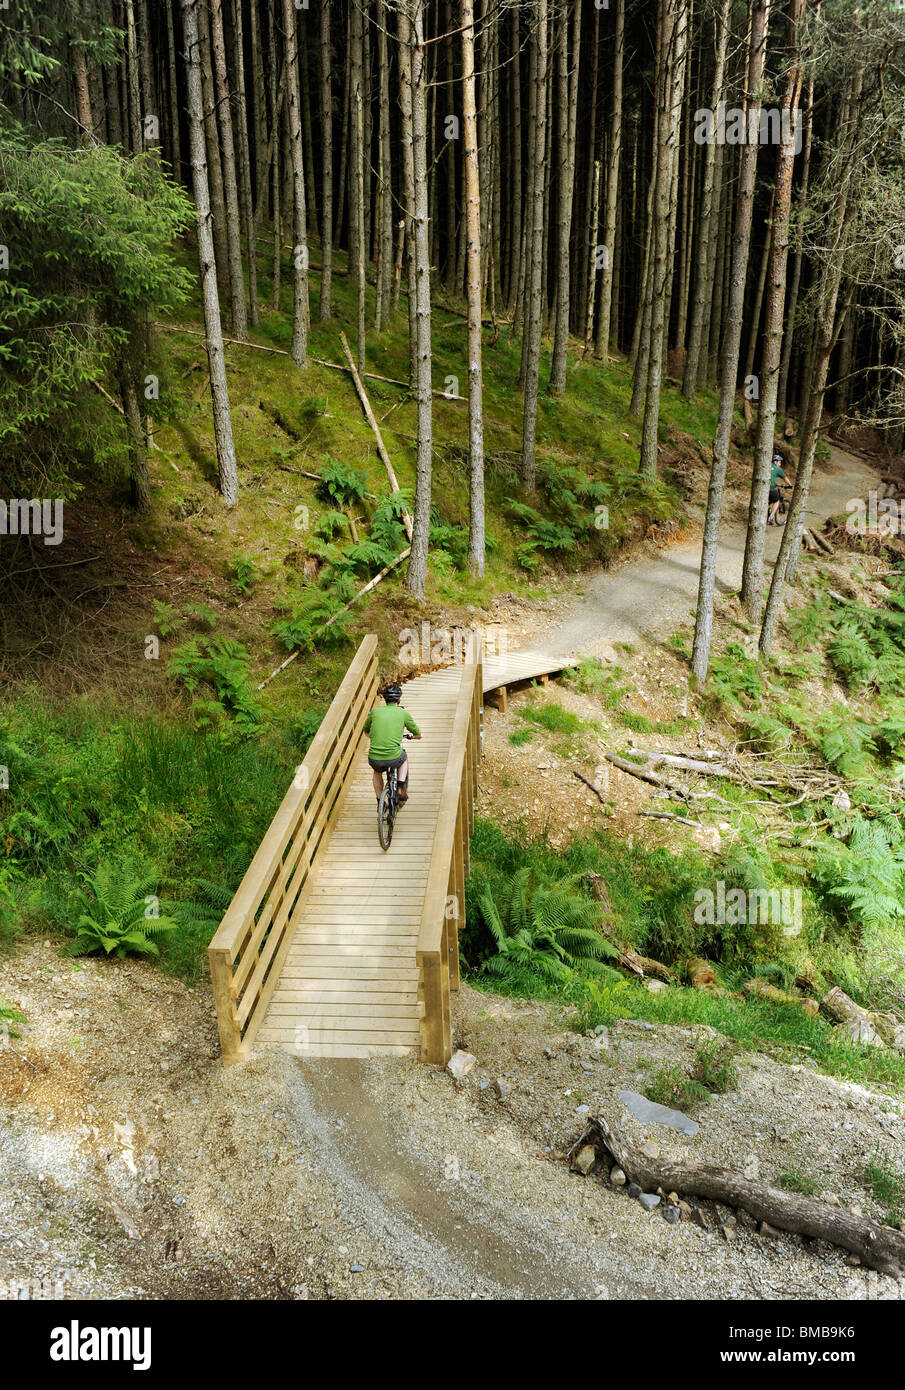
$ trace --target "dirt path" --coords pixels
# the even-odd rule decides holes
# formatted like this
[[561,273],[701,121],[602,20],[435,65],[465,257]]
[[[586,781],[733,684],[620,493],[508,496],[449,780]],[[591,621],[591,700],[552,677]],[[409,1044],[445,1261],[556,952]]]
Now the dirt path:
[[[620,569],[598,572],[590,581],[571,615],[542,634],[545,644],[567,654],[597,655],[605,643],[635,641],[642,636],[663,641],[694,613],[700,568],[702,509],[694,540],[644,556],[633,558]],[[806,524],[818,524],[827,516],[843,510],[848,499],[865,494],[878,480],[878,471],[843,450],[830,446],[830,460],[815,480],[806,514]],[[736,516],[740,509],[730,504],[728,520],[723,519],[717,574],[717,592],[737,592],[740,586],[745,539],[744,522]],[[768,526],[766,537],[766,555],[769,569],[776,558],[782,531]]]

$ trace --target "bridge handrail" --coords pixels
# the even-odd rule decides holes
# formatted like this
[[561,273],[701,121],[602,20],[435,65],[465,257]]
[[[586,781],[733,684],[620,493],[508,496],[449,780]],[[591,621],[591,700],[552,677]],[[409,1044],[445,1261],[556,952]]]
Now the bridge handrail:
[[421,999],[421,1060],[444,1064],[451,1054],[450,990],[458,988],[458,932],[465,926],[464,884],[469,864],[469,840],[473,827],[476,769],[481,757],[481,723],[483,699],[481,643],[477,641],[467,661],[454,716],[448,756],[440,790],[440,805],[431,852],[416,951]]
[[246,1057],[278,979],[293,935],[288,927],[309,885],[312,867],[336,820],[347,785],[347,776],[362,735],[364,722],[376,696],[378,680],[377,637],[365,636],[302,762],[208,948],[208,952],[223,1058],[229,1063]]

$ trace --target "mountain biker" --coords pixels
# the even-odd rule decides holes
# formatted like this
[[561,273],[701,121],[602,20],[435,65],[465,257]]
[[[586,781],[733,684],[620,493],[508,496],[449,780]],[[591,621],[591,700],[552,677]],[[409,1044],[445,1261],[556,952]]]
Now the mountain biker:
[[403,731],[407,729],[415,739],[421,739],[421,732],[412,717],[399,703],[402,693],[401,686],[391,683],[382,693],[386,705],[373,708],[365,720],[364,730],[370,735],[369,764],[373,771],[373,785],[378,802],[383,788],[383,773],[394,767],[398,769],[397,800],[401,806],[408,798],[407,788],[408,774],[407,757],[401,746]]
[[768,524],[778,524],[777,515],[781,499],[781,494],[778,484],[779,478],[788,483],[788,479],[783,469],[783,456],[778,452],[773,452],[770,482]]

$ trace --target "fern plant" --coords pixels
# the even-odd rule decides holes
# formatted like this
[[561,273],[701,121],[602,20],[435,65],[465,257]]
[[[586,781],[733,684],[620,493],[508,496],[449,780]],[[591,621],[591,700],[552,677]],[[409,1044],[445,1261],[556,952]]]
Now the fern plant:
[[156,874],[142,873],[131,860],[118,865],[102,863],[93,875],[82,875],[87,891],[79,895],[81,911],[77,919],[75,939],[66,950],[66,955],[81,956],[100,951],[123,959],[129,952],[159,955],[159,948],[153,937],[178,930],[179,922],[165,914],[148,915],[152,908],[158,908]]
[[868,933],[879,931],[905,918],[905,842],[897,823],[886,818],[869,821],[855,814],[847,845],[835,844],[822,846],[817,854],[812,874],[815,884],[831,902]]
[[194,693],[202,683],[212,686],[223,709],[234,715],[237,728],[243,733],[250,734],[257,732],[260,726],[261,708],[253,692],[248,675],[248,653],[244,646],[233,639],[222,636],[194,637],[175,650],[167,668],[167,673],[180,679],[190,693]]
[[579,892],[577,875],[552,883],[541,881],[531,867],[521,867],[495,895],[487,886],[478,896],[479,911],[496,947],[496,953],[484,962],[482,969],[487,973],[513,983],[527,975],[549,982],[565,983],[578,971],[592,971],[603,968],[601,961],[619,955],[599,930],[599,906]]
[[360,502],[365,498],[367,482],[365,472],[350,467],[328,455],[328,462],[320,471],[321,480],[317,485],[316,490],[319,496],[329,501],[338,509],[343,509],[349,505]]

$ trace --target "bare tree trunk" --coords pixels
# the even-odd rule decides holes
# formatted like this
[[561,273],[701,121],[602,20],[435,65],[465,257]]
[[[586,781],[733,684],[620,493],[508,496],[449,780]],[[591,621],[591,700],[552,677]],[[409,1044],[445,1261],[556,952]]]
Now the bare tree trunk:
[[293,361],[300,367],[307,366],[307,346],[309,323],[308,271],[309,263],[300,105],[298,50],[297,45],[296,14],[292,0],[283,0],[283,18],[286,48],[286,76],[290,155],[292,174],[294,225],[294,245],[293,249],[294,283],[293,331],[290,352]]
[[219,489],[227,507],[235,506],[238,494],[238,473],[233,441],[215,265],[208,183],[202,95],[201,56],[197,13],[200,0],[182,0],[183,25],[187,84],[187,105],[203,307],[213,410],[213,421],[218,465]]
[[[706,353],[705,328],[709,323],[709,309],[714,283],[716,235],[719,220],[720,200],[716,185],[718,144],[713,139],[707,143],[705,152],[700,217],[699,247],[696,258],[696,267],[687,353],[681,391],[687,400],[693,400],[699,377],[703,347]],[[732,0],[722,0],[716,22],[716,55],[711,95],[711,112],[715,115],[724,93],[726,56],[728,45]]]
[[756,352],[760,337],[759,331],[768,267],[770,263],[772,244],[772,223],[775,205],[775,191],[771,201],[771,208],[768,220],[749,324],[749,333],[743,375],[745,381],[753,375]]
[[788,113],[790,125],[783,133],[777,159],[771,232],[771,251],[759,377],[759,405],[742,582],[741,599],[751,621],[759,621],[762,605],[764,549],[776,416],[776,409],[782,341],[793,173],[795,160],[795,136],[801,81],[801,72],[798,56],[798,27],[803,16],[805,0],[790,0],[788,15],[788,39],[789,65],[783,114]]
[[235,44],[235,62],[238,105],[239,165],[242,219],[245,232],[249,274],[249,299],[250,323],[256,327],[260,321],[258,295],[256,244],[255,240],[250,148],[245,81],[244,48],[242,17],[242,0],[233,0],[233,21]]
[[95,122],[92,110],[87,65],[84,46],[70,36],[69,49],[76,103],[76,113],[81,130],[80,139],[82,144],[89,146],[95,144]]
[[622,116],[625,0],[616,0],[616,22],[610,132],[607,160],[607,175],[603,241],[606,251],[602,272],[600,296],[600,309],[596,345],[597,355],[605,359],[608,353],[611,336],[613,281],[615,269],[619,176],[622,146]]
[[141,152],[144,147],[141,122],[136,24],[133,0],[124,0],[124,7],[126,26],[126,75],[130,142],[133,153]]
[[[777,401],[777,412],[781,419],[786,415],[787,393],[801,276],[803,254],[802,239],[802,230],[799,225],[791,284],[789,291]],[[814,95],[814,79],[812,74],[809,79],[804,121],[801,177],[797,206],[798,218],[802,218],[807,208],[812,138],[812,130]]]
[[365,372],[366,326],[365,289],[366,234],[364,200],[364,184],[363,61],[362,57],[364,40],[361,9],[356,0],[351,7],[350,98],[350,268],[353,272],[357,289],[358,326],[357,337],[357,367],[360,374]]
[[208,0],[199,0],[197,13],[200,41],[200,59],[209,192],[218,285],[222,290],[228,283],[228,257],[224,192],[211,51]]
[[398,11],[398,54],[403,161],[404,223],[404,238],[408,291],[409,347],[409,374],[411,392],[417,391],[417,360],[418,338],[417,297],[414,238],[415,200],[415,173],[413,153],[413,116],[411,20],[403,2]]
[[557,297],[554,346],[550,380],[552,393],[559,396],[565,392],[570,320],[571,256],[571,235],[574,195],[581,10],[580,0],[571,0],[572,37],[571,42],[571,71],[569,67],[569,46],[568,14],[564,10],[558,52],[559,135],[558,148],[558,184]]
[[322,210],[322,265],[319,314],[320,322],[328,321],[332,314],[331,304],[333,244],[333,124],[331,75],[332,63],[330,13],[331,0],[320,0],[320,79],[322,178],[321,206]]
[[273,228],[274,233],[272,302],[275,310],[280,310],[281,286],[282,221],[281,210],[281,157],[283,122],[282,105],[279,99],[277,87],[277,74],[278,70],[276,38],[277,0],[271,0],[268,44],[270,109],[272,126],[270,139],[273,145],[273,159],[271,169]]
[[[378,335],[390,316],[393,273],[392,153],[390,115],[389,58],[386,30],[386,10],[384,0],[377,0],[378,80],[379,102],[378,125],[378,180],[376,225],[378,233],[375,325]],[[448,160],[454,160],[453,142],[448,142]]]
[[430,519],[432,454],[431,318],[426,111],[426,53],[424,43],[424,0],[407,0],[412,16],[405,15],[403,41],[407,43],[410,54],[413,198],[413,255],[416,305],[415,318],[416,333],[415,358],[418,430],[412,543],[406,581],[409,592],[417,600],[423,599],[425,590]]
[[589,216],[590,240],[586,255],[588,259],[587,298],[585,310],[584,354],[585,358],[591,353],[594,337],[594,327],[596,292],[597,249],[596,234],[599,210],[600,160],[594,162],[592,179]]
[[808,497],[821,418],[829,364],[838,334],[837,308],[848,243],[845,233],[852,180],[861,164],[857,157],[858,123],[864,68],[859,68],[850,80],[849,91],[839,126],[848,142],[827,241],[828,254],[818,287],[813,359],[799,457],[792,497],[778,556],[775,563],[758,647],[763,655],[769,654],[780,614],[789,565],[794,559],[794,548],[799,545],[798,530]]
[[507,306],[510,313],[514,312],[517,299],[521,272],[522,240],[522,151],[519,6],[513,6],[511,16],[512,34],[511,85],[512,111],[511,136],[512,141],[511,164],[510,237],[511,250],[507,297]]
[[174,0],[164,0],[167,34],[168,68],[168,90],[170,110],[170,164],[173,177],[176,182],[182,182],[182,164],[179,99],[176,54]]
[[125,357],[120,365],[119,374],[121,396],[129,443],[130,469],[130,491],[132,504],[140,514],[145,514],[150,510],[151,496],[144,436],[134,371],[129,360]]
[[222,0],[209,0],[211,35],[222,159],[228,264],[233,334],[240,340],[247,339],[248,329],[241,247],[241,226],[230,98],[222,14]]
[[467,258],[466,262],[469,441],[469,523],[468,568],[472,577],[483,578],[485,554],[484,463],[482,389],[482,333],[480,181],[477,148],[477,132],[474,59],[475,53],[473,0],[462,0],[461,15],[463,66],[463,130],[466,198]]
[[255,157],[252,167],[254,171],[253,188],[253,211],[258,222],[257,214],[260,203],[267,201],[267,183],[268,173],[265,161],[265,152],[268,144],[266,126],[266,110],[263,51],[261,25],[258,0],[249,0],[249,35],[251,59],[250,90]]
[[656,183],[654,206],[653,273],[648,361],[648,371],[640,457],[640,471],[653,478],[657,472],[659,409],[667,331],[672,267],[670,219],[670,209],[676,205],[672,191],[673,175],[677,174],[679,129],[681,121],[681,103],[688,24],[687,0],[662,0],[662,91],[658,121]]
[[[706,679],[712,630],[719,523],[723,497],[736,387],[758,147],[754,141],[743,145],[737,213],[732,248],[731,282],[724,345],[718,423],[714,443],[704,532],[692,659],[692,674],[700,683]],[[770,0],[751,0],[750,29],[746,91],[751,94],[751,112],[759,113],[766,49]]]
[[529,244],[530,273],[526,278],[524,350],[524,389],[522,478],[528,488],[534,489],[536,482],[536,436],[542,315],[543,271],[542,265],[544,220],[543,192],[547,137],[547,0],[534,0],[536,31],[533,45],[535,85],[534,117],[528,206],[531,223]]
[[[596,257],[593,252],[598,240],[599,204],[599,169],[597,173],[597,211],[593,209],[594,193],[595,165],[599,164],[597,107],[598,103],[598,79],[600,56],[600,11],[595,6],[592,48],[592,60],[587,131],[587,164],[585,182],[586,193],[584,207],[584,245],[592,247],[592,254],[589,262],[586,256],[579,264],[579,276],[577,289],[579,303],[585,307],[591,302],[596,303]],[[586,334],[585,355],[588,350]],[[592,318],[591,333],[593,341],[593,322]],[[591,279],[594,283],[592,290]]]

